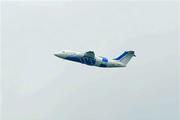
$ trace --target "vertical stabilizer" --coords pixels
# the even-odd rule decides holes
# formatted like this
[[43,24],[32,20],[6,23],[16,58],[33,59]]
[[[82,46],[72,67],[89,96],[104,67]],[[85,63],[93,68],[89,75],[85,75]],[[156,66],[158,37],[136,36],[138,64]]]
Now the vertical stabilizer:
[[113,60],[116,60],[124,64],[125,65],[127,65],[129,61],[130,61],[133,56],[135,56],[135,52],[133,51],[125,51],[123,54]]

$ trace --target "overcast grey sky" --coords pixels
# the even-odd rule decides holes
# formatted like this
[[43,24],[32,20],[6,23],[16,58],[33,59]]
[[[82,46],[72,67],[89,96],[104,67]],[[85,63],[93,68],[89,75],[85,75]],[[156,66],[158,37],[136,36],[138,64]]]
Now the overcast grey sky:
[[[3,103],[2,110],[3,120],[178,120],[178,84],[178,9],[177,2],[78,2],[3,2],[2,7],[2,52],[3,88]],[[92,67],[59,59],[52,54],[65,49],[83,52],[90,50],[94,50],[97,55],[105,56],[111,58],[118,57],[124,50],[135,50],[137,57],[132,59],[126,68],[106,69]]]

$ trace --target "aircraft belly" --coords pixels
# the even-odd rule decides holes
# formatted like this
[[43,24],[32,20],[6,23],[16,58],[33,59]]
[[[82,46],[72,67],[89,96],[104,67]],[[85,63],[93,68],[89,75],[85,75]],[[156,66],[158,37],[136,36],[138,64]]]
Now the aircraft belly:
[[96,60],[96,62],[95,66],[102,67],[123,67],[121,64],[109,61],[110,62],[104,62],[100,60]]
[[95,65],[95,66],[102,67],[108,67],[108,64],[104,62],[100,61],[102,60],[97,59]]

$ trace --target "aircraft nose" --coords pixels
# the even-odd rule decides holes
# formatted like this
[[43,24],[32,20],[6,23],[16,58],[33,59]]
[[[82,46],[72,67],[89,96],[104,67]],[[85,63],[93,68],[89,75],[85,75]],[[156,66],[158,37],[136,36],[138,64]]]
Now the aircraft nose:
[[59,57],[59,55],[57,54],[53,54],[57,57]]
[[57,56],[55,57],[64,58],[65,56],[65,54],[61,53],[57,53],[53,55]]

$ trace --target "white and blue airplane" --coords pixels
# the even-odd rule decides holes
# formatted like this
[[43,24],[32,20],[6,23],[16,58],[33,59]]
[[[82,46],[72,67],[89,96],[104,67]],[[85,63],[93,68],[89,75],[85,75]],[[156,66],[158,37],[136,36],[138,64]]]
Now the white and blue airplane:
[[56,56],[63,59],[72,61],[77,62],[88,65],[93,66],[108,68],[117,67],[126,67],[126,66],[132,57],[135,56],[135,52],[133,51],[126,51],[121,55],[118,57],[113,59],[109,59],[105,57],[97,56],[94,55],[96,54],[92,51],[90,51],[83,53],[77,52],[66,50],[59,53],[55,54],[54,55]]

